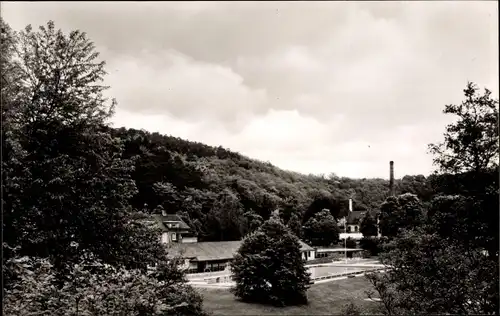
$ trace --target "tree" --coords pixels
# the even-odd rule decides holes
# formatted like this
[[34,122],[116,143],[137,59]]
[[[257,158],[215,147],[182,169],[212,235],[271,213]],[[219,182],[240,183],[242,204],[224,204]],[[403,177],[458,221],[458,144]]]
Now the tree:
[[[434,162],[442,173],[430,176],[430,183],[436,195],[429,203],[424,225],[397,231],[398,223],[403,219],[398,211],[404,209],[415,215],[420,207],[416,201],[403,205],[399,198],[393,198],[383,205],[382,213],[385,217],[382,232],[390,232],[393,238],[385,246],[382,262],[390,268],[383,274],[370,274],[369,278],[377,291],[388,314],[496,314],[499,308],[498,264],[498,101],[491,99],[489,90],[480,96],[475,85],[470,82],[464,91],[466,100],[459,105],[447,105],[444,113],[457,115],[459,120],[447,126],[444,143],[429,145],[431,153],[435,154]],[[388,219],[387,215],[395,215]],[[483,252],[486,248],[488,256]]]
[[287,226],[293,234],[299,238],[302,238],[303,235],[302,230],[302,226],[301,224],[302,222],[297,213],[298,212],[294,212],[291,216],[287,224]]
[[363,237],[360,241],[359,243],[361,248],[364,250],[368,251],[371,256],[375,256],[378,255],[381,250],[381,245],[382,243],[380,239],[375,237]]
[[97,257],[111,264],[145,268],[153,257],[159,258],[163,256],[161,248],[155,246],[156,236],[144,244],[152,245],[147,254],[137,252],[137,240],[144,240],[143,230],[133,223],[132,218],[134,211],[128,207],[128,201],[135,192],[134,182],[131,178],[132,162],[121,158],[122,142],[106,133],[105,124],[113,112],[114,100],[109,103],[102,93],[108,88],[100,83],[105,75],[104,62],[97,60],[98,56],[93,43],[81,31],[74,31],[67,35],[56,29],[52,21],[36,32],[29,26],[15,36],[13,55],[9,69],[14,69],[21,77],[14,82],[7,80],[10,91],[17,91],[14,98],[6,98],[11,112],[4,119],[9,127],[8,133],[4,135],[6,143],[13,144],[4,165],[3,224],[5,244],[18,248],[18,255],[49,258],[59,271],[81,258],[83,253],[88,258]]
[[413,230],[404,232],[397,238],[392,240],[388,246],[389,252],[381,255],[381,262],[390,268],[384,273],[378,273],[367,275],[369,279],[378,293],[388,315],[414,314],[494,314],[498,312],[498,293],[499,272],[498,263],[490,261],[481,252],[474,249],[464,247],[459,243],[444,239],[428,228],[419,227]]
[[207,215],[206,238],[209,240],[225,241],[230,240],[239,240],[242,236],[244,232],[244,226],[243,209],[236,195],[230,189],[226,189],[220,193],[216,201]]
[[245,237],[231,265],[233,276],[236,284],[232,291],[234,295],[248,302],[269,303],[281,306],[303,304],[307,303],[306,292],[309,286],[310,279],[300,252],[300,244],[298,238],[290,232],[276,216],[271,216],[259,229]]
[[395,237],[402,231],[406,229],[410,229],[423,223],[424,218],[423,205],[415,194],[406,193],[396,197],[392,196],[387,198],[387,199],[381,206],[381,211],[380,215],[379,228],[383,236]]
[[19,82],[21,93],[19,97],[24,106],[18,109],[14,122],[18,125],[10,136],[17,141],[26,154],[20,158],[22,163],[12,168],[7,176],[10,190],[4,196],[5,210],[4,225],[8,244],[21,246],[22,253],[36,256],[49,257],[62,264],[83,251],[89,251],[112,262],[119,260],[117,254],[122,248],[118,246],[120,238],[127,233],[127,219],[130,212],[126,207],[127,201],[134,192],[134,184],[130,177],[131,163],[120,159],[121,144],[104,133],[101,127],[111,114],[114,103],[108,104],[102,94],[106,87],[99,84],[104,74],[104,62],[94,62],[98,55],[84,33],[73,32],[67,37],[60,31],[55,31],[54,24],[50,21],[46,27],[41,27],[39,32],[33,32],[29,25],[20,35],[16,51],[19,68],[25,80]]
[[[177,266],[160,264],[154,273],[146,273],[146,268],[165,258],[165,249],[159,242],[159,232],[148,224],[147,216],[136,211],[129,206],[130,199],[136,191],[131,175],[134,161],[122,159],[123,145],[121,140],[112,136],[106,123],[112,113],[114,101],[108,102],[103,94],[107,87],[100,84],[105,74],[104,63],[97,61],[98,54],[84,33],[75,31],[67,35],[56,29],[52,21],[35,33],[30,26],[13,37],[12,59],[2,59],[2,70],[7,69],[10,73],[2,77],[2,109],[7,108],[2,118],[8,127],[3,139],[10,145],[3,166],[4,193],[2,197],[3,209],[3,257],[5,301],[9,314],[57,314],[61,315],[90,314],[174,315],[201,314],[201,299],[187,283]],[[2,39],[9,29],[2,23]],[[20,75],[16,80],[9,80],[15,76]]]
[[364,237],[377,236],[378,229],[377,227],[377,223],[376,221],[370,213],[371,212],[366,212],[364,216],[361,220],[360,227],[360,231],[363,235]]
[[262,217],[260,215],[256,214],[251,211],[247,212],[246,211],[243,215],[245,219],[245,235],[254,231],[262,225],[263,221]]
[[465,99],[460,105],[446,105],[443,113],[450,114],[458,116],[458,120],[454,123],[448,125],[444,134],[444,142],[436,144],[429,144],[429,151],[435,156],[434,162],[443,172],[460,173],[471,171],[478,172],[494,168],[498,166],[499,154],[499,133],[498,126],[499,122],[498,101],[491,98],[491,92],[487,88],[482,96],[479,93],[479,89],[473,82],[468,82],[464,91]]
[[324,210],[318,213],[317,213],[306,222],[304,226],[304,233],[305,239],[309,241],[313,246],[328,246],[337,241],[339,237],[339,230],[336,222],[333,216],[331,215],[329,210]]
[[498,101],[491,98],[491,93],[487,88],[482,96],[474,83],[469,82],[464,92],[465,100],[459,105],[446,105],[444,113],[458,116],[457,122],[447,125],[443,143],[429,145],[430,152],[434,155],[434,163],[442,174],[435,178],[434,183],[438,182],[438,193],[443,193],[451,195],[463,195],[474,209],[469,210],[466,225],[476,233],[476,246],[487,250],[491,259],[498,261],[499,189],[498,175],[499,167],[499,133],[498,126],[499,122]]

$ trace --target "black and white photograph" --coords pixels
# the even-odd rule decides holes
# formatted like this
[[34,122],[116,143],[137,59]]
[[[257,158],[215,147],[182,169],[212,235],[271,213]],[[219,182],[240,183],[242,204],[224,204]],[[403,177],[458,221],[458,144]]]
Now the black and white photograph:
[[64,316],[373,315],[499,315],[499,286],[499,22],[498,1],[455,1],[1,1],[0,6],[1,40],[0,44],[2,132],[2,314],[12,316]]

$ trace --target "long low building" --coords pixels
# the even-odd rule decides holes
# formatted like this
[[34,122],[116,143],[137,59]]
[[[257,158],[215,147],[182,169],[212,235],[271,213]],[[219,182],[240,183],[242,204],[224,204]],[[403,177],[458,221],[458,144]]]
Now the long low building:
[[[232,260],[240,247],[242,241],[221,241],[217,242],[207,242],[185,243],[177,243],[169,245],[169,258],[179,257],[184,259],[184,263],[183,268],[188,270],[188,273],[206,272],[221,271],[227,268],[229,264]],[[303,259],[307,260],[311,260],[315,258],[315,249],[301,241],[300,241],[302,256]]]
[[316,258],[325,258],[340,259],[346,257],[346,258],[361,257],[362,255],[363,249],[351,248],[319,248],[317,249],[316,250]]
[[[198,242],[197,237],[189,226],[178,215],[172,214],[168,214],[163,211],[162,214],[154,214],[149,222],[156,223],[163,233],[160,238],[161,242],[169,248],[168,252],[170,258],[181,258],[185,261],[182,267],[190,272],[211,272],[224,270],[233,259],[241,244],[241,241]],[[315,249],[300,241],[302,257],[305,261],[315,259]]]

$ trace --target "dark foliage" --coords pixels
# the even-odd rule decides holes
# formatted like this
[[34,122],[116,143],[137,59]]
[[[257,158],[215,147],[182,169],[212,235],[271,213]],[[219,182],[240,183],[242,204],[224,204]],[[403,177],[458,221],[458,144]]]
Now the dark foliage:
[[300,246],[298,238],[289,231],[277,217],[271,217],[263,226],[245,238],[231,265],[236,286],[231,290],[235,295],[245,301],[268,304],[272,304],[280,306],[307,304],[306,292],[309,286],[309,276],[300,253]]
[[338,242],[339,234],[339,229],[336,222],[334,217],[331,214],[329,210],[324,210],[318,213],[317,213],[306,222],[304,226],[304,236],[307,241],[314,246],[321,246],[325,247],[329,246],[334,243]]
[[357,244],[355,240],[350,237],[346,239],[345,244],[346,244],[346,248],[349,248],[353,249],[357,248]]
[[378,230],[377,225],[377,221],[374,217],[371,212],[366,212],[362,219],[361,220],[359,231],[362,233],[364,237],[377,236]]
[[372,256],[377,256],[381,251],[381,240],[375,237],[363,237],[360,241],[359,243],[361,248],[364,250],[368,251],[368,253]]

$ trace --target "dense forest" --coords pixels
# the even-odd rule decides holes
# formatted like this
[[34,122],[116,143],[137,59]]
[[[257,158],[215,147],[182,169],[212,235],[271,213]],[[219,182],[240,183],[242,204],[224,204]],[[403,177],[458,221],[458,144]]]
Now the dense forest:
[[[346,177],[307,175],[280,169],[272,164],[252,159],[220,147],[214,147],[173,137],[140,130],[122,128],[116,129],[109,128],[109,132],[124,143],[124,158],[134,160],[135,166],[132,176],[138,190],[131,200],[131,206],[148,213],[164,211],[180,214],[188,224],[196,230],[200,240],[238,240],[249,230],[253,219],[267,220],[273,210],[279,209],[286,224],[294,213],[304,223],[313,215],[327,208],[336,219],[345,215],[348,209],[348,199],[353,198],[354,210],[376,210],[389,194],[389,181],[382,179],[351,179]],[[422,175],[417,175],[395,180],[395,194],[414,193],[423,201],[428,201],[433,194],[432,176],[427,178]],[[388,168],[388,164],[380,168]]]

